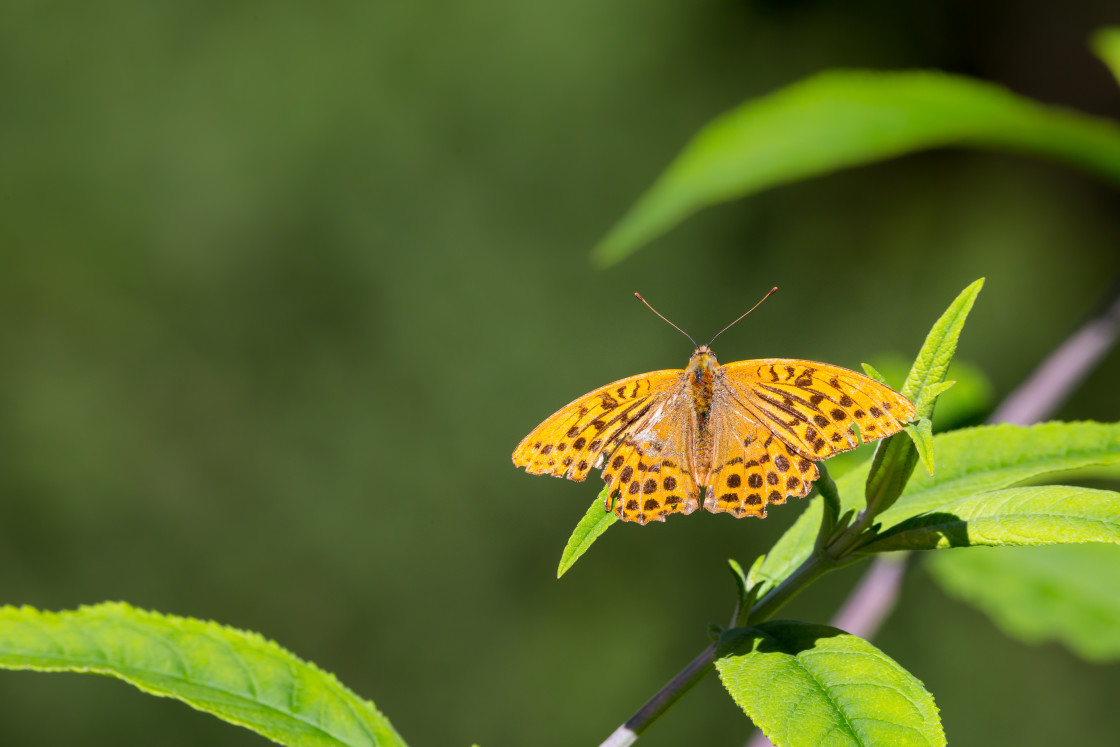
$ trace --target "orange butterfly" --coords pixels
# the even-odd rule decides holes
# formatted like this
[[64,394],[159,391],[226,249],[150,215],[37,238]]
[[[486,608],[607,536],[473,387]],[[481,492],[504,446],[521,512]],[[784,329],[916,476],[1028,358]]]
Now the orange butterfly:
[[[532,474],[548,474],[583,482],[592,468],[600,469],[610,491],[605,507],[624,521],[664,521],[668,513],[691,513],[701,506],[700,490],[705,489],[702,506],[708,511],[765,517],[767,504],[783,504],[788,496],[806,496],[819,473],[814,462],[900,431],[916,414],[908,398],[864,375],[837,366],[796,359],[758,359],[719,365],[708,344],[697,346],[686,368],[655,371],[617,381],[576,399],[540,424],[516,447],[512,462]],[[682,331],[650,306],[656,315]]]

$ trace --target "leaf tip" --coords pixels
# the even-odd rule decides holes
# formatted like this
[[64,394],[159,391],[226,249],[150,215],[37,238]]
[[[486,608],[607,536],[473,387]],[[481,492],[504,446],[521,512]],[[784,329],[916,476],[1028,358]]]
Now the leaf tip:
[[871,365],[867,363],[861,363],[861,365],[868,377],[886,386],[890,386],[890,385],[882,373],[881,373]]
[[593,269],[601,270],[605,270],[618,263],[621,259],[623,255],[615,248],[610,235],[598,244],[594,246],[589,256],[589,261]]

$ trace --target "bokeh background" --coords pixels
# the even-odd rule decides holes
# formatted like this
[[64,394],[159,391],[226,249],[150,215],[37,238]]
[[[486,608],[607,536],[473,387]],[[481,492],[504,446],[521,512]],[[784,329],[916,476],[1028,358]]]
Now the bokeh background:
[[[707,624],[728,617],[733,594],[725,558],[749,563],[796,517],[798,505],[775,509],[764,523],[703,514],[651,526],[616,525],[560,582],[554,576],[562,546],[598,488],[515,471],[509,453],[527,431],[570,398],[618,377],[685,364],[691,345],[632,299],[636,289],[696,337],[709,336],[776,284],[782,291],[718,343],[721,360],[790,355],[852,366],[885,354],[914,355],[931,322],[969,281],[989,278],[963,337],[958,357],[981,368],[1000,399],[1101,301],[1120,272],[1120,194],[1090,176],[1038,160],[979,152],[937,151],[782,188],[705,212],[613,269],[592,270],[587,253],[703,122],[741,102],[830,67],[933,68],[978,76],[1047,102],[1120,119],[1120,89],[1085,45],[1091,30],[1120,19],[1109,0],[900,3],[879,0],[392,3],[12,1],[0,5],[0,602],[59,609],[111,599],[259,631],[332,672],[382,708],[411,745],[595,745],[707,643]],[[945,596],[919,567],[877,643],[925,682],[937,699],[953,744],[1105,743],[1115,738],[1120,665],[1089,665],[1056,644],[1028,646],[1003,636],[984,615]],[[263,745],[261,737],[100,677],[0,672],[0,744]],[[751,726],[711,677],[647,733],[643,745],[742,744]],[[1064,419],[1120,420],[1120,353],[1112,352],[1059,414]],[[790,608],[789,615],[824,622],[859,575],[858,568],[821,582]]]

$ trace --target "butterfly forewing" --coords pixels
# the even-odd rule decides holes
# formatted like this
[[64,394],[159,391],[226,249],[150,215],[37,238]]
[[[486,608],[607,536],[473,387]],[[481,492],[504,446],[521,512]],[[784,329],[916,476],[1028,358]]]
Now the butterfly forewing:
[[513,455],[514,464],[533,474],[548,474],[583,482],[591,469],[602,466],[599,460],[619,447],[627,433],[680,383],[683,370],[663,370],[619,380],[576,399],[544,421],[519,444]]
[[909,400],[886,386],[868,377],[841,367],[808,361],[788,359],[760,359],[728,364],[721,369],[742,406],[753,414],[759,422],[800,454],[813,460],[820,460],[856,447],[860,443],[852,423],[857,424],[863,441],[867,442],[897,433],[914,415],[914,407]]

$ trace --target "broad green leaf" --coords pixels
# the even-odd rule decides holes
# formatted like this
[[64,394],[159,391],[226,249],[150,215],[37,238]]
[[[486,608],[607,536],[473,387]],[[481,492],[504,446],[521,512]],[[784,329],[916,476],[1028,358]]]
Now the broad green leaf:
[[962,146],[1021,152],[1057,159],[1120,182],[1120,127],[1111,121],[1037,103],[991,84],[962,77],[931,72],[833,71],[822,73],[745,104],[715,119],[697,134],[662,175],[593,251],[593,261],[600,266],[614,264],[703,207],[741,197],[778,185],[933,147]]
[[[943,390],[943,379],[955,352],[959,336],[970,311],[985,281],[981,278],[971,284],[959,294],[931,328],[900,391],[905,396],[915,403],[915,418],[920,419],[930,418],[937,397],[932,391]],[[893,505],[907,485],[919,457],[914,441],[899,433],[879,443],[872,460],[864,492],[867,509],[871,516],[876,516]],[[928,462],[932,464],[933,457],[931,452]]]
[[[879,518],[888,525],[959,499],[985,492],[1003,489],[1026,481],[1037,480],[1058,472],[1089,467],[1120,464],[1120,424],[1054,422],[1030,426],[1009,425],[981,426],[933,436],[938,467],[934,477],[918,472],[909,482],[898,502]],[[821,519],[820,499],[812,501],[805,511],[768,553],[758,576],[769,587],[781,581],[810,554]],[[844,509],[857,508],[870,463],[865,461],[836,480]]]
[[868,642],[832,627],[797,622],[775,621],[728,631],[721,638],[715,664],[723,684],[740,707],[776,746],[791,747],[828,745],[832,747],[877,745],[914,746],[942,745],[946,743],[935,703],[920,681]]
[[979,494],[947,503],[891,526],[876,538],[860,548],[860,552],[880,552],[902,550],[926,550],[978,546],[1074,544],[1092,542],[1120,544],[1120,492],[1067,486],[1013,488]]
[[1053,422],[1028,426],[1005,424],[962,429],[933,437],[939,468],[933,477],[919,473],[911,481],[898,503],[879,518],[887,526],[919,513],[933,510],[952,501],[985,492],[1003,489],[1027,481],[1036,481],[1064,471],[1093,466],[1120,464],[1120,423],[1077,422],[1073,423]]
[[969,602],[985,612],[1008,634],[1031,643],[1055,640],[1062,642],[1084,658],[1097,661],[1120,659],[1120,547],[1101,544],[1087,544],[1032,548],[981,548],[930,554],[927,565],[934,577],[950,594]]
[[192,707],[254,731],[278,743],[299,747],[352,745],[404,747],[404,741],[372,703],[352,693],[334,677],[258,635],[214,623],[139,610],[122,603],[107,603],[56,613],[39,611],[29,607],[0,607],[0,668],[23,670],[90,672],[119,678],[150,694],[181,700]]
[[602,492],[593,502],[584,516],[576,526],[562,554],[557,573],[557,579],[566,573],[599,536],[610,526],[618,520],[617,515],[604,509],[604,503],[609,486],[605,486]]
[[1111,27],[1099,30],[1093,37],[1092,47],[1097,56],[1103,60],[1120,83],[1120,27]]

